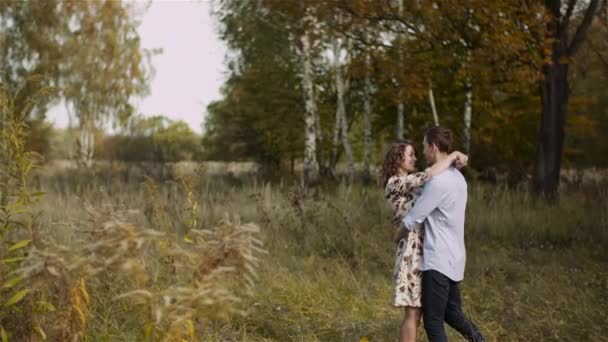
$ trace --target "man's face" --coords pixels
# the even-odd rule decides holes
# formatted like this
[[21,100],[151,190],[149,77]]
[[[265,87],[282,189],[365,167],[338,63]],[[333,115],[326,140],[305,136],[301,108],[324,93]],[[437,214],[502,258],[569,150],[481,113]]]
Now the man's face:
[[435,145],[429,145],[425,137],[423,141],[423,152],[427,165],[432,165],[436,162],[435,157]]

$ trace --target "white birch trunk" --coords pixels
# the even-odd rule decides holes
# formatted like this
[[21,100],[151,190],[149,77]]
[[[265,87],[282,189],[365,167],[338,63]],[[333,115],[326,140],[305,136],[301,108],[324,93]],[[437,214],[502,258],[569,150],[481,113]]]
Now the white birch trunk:
[[[404,137],[404,106],[403,102],[399,102],[397,108],[397,139],[403,139]],[[401,91],[399,93],[401,98]]]
[[334,65],[334,72],[337,95],[337,107],[336,109],[339,120],[341,131],[341,139],[347,160],[349,179],[352,180],[355,172],[354,167],[354,162],[352,149],[348,137],[348,124],[345,109],[344,98],[345,88],[345,84],[342,72],[340,60],[341,46],[337,39],[333,41]]
[[303,75],[302,80],[303,84],[305,107],[305,136],[304,171],[304,183],[309,184],[318,177],[318,165],[316,161],[316,129],[315,125],[316,109],[316,104],[314,98],[314,92],[312,76],[312,68],[310,40],[307,31],[301,37],[303,60]]
[[331,166],[332,172],[335,172],[335,166],[337,162],[338,154],[338,149],[340,142],[341,117],[340,113],[338,109],[336,109],[335,116],[335,124],[333,130],[332,151],[332,155]]
[[74,130],[76,130],[73,124],[74,117],[72,108],[74,107],[68,104],[66,104],[68,122],[68,126],[67,131],[68,131],[68,135],[64,140],[68,147],[67,151],[68,159],[73,160],[77,160],[77,156],[75,151],[75,147],[78,143],[78,138],[74,138]]
[[464,150],[466,154],[470,153],[471,138],[471,134],[470,129],[471,129],[472,109],[472,99],[473,95],[472,88],[472,83],[470,78],[471,77],[467,78],[466,91],[464,111],[464,129],[463,136]]
[[429,100],[432,111],[433,117],[434,122],[435,126],[439,126],[439,121],[438,114],[436,108],[433,89],[432,83],[430,83],[429,88]]
[[7,132],[9,117],[9,101],[8,94],[4,90],[0,89],[0,209],[5,209],[8,202],[8,187],[10,167],[9,148],[7,137],[8,132]]
[[317,141],[319,144],[322,143],[323,139],[323,135],[322,133],[319,115],[317,111],[315,111],[315,118],[314,116],[315,121],[316,137]]
[[95,146],[95,135],[94,128],[92,123],[88,121],[84,121],[80,128],[80,132],[78,140],[79,154],[79,163],[86,167],[91,167],[93,163],[93,159]]
[[370,167],[371,141],[372,135],[371,128],[371,114],[372,109],[371,104],[371,98],[372,86],[370,77],[371,67],[371,63],[369,54],[366,54],[365,62],[366,70],[365,74],[364,95],[364,140],[363,163],[363,174],[365,178],[370,178]]
[[[315,125],[315,130],[316,146],[317,146],[321,147],[323,143],[323,132],[321,128],[320,118],[319,115],[318,111],[315,111],[315,117],[314,115]],[[327,167],[326,166],[327,161],[323,157],[321,154],[317,161],[317,167],[319,170],[323,167]]]
[[468,154],[470,153],[471,141],[471,131],[472,110],[473,92],[471,75],[470,70],[472,60],[471,56],[471,52],[469,49],[467,52],[467,58],[465,67],[466,69],[466,89],[464,109],[464,117],[463,138],[464,152]]
[[[397,139],[404,139],[404,109],[402,85],[400,81],[397,81],[399,87],[398,96],[399,102],[397,108]],[[401,70],[403,70],[403,52],[401,47],[399,47],[398,62]],[[403,17],[403,13],[404,7],[403,0],[399,0],[399,4],[398,13],[400,17]]]

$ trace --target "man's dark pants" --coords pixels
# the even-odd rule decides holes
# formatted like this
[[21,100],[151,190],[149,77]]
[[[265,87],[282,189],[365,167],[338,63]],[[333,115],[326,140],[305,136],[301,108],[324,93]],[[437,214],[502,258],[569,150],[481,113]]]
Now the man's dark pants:
[[464,315],[461,308],[461,297],[459,287],[459,282],[453,281],[438,271],[432,270],[422,272],[422,305],[424,326],[429,342],[441,342],[448,341],[444,326],[444,321],[470,341],[478,342],[485,340],[477,326]]

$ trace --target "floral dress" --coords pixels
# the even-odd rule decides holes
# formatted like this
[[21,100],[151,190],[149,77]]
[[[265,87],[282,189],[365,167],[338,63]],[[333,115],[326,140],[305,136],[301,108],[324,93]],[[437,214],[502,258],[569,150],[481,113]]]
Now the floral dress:
[[[421,223],[404,238],[398,242],[395,257],[395,263],[393,275],[394,281],[394,292],[393,305],[399,307],[421,307],[421,273],[420,268],[424,235],[424,227]],[[392,222],[395,229],[399,229],[403,226],[402,219],[410,210],[421,193],[424,185],[430,178],[429,174],[425,172],[420,172],[404,176],[394,176],[389,179],[385,188],[385,197],[391,207],[393,215]]]

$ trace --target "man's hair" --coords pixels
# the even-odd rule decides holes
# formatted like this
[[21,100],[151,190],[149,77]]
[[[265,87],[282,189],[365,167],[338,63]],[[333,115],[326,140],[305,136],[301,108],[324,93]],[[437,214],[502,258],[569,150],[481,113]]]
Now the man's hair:
[[430,145],[435,144],[441,152],[448,153],[452,152],[453,146],[453,134],[451,130],[447,128],[437,126],[428,128],[425,134],[426,143]]

